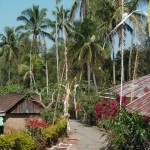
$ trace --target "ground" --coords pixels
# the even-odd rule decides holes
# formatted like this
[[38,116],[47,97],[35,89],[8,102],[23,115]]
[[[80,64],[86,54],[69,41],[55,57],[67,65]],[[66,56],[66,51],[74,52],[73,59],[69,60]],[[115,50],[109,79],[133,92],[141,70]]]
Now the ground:
[[70,127],[71,129],[69,133],[69,137],[64,140],[63,142],[58,145],[50,149],[53,150],[98,150],[102,149],[104,150],[107,144],[106,141],[106,135],[104,131],[99,129],[100,128],[94,127],[88,127],[74,120],[70,120]]

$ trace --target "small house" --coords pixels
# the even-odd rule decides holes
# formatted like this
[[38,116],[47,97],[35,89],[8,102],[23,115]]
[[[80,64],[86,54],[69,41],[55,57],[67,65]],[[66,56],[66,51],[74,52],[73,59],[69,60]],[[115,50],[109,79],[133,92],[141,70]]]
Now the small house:
[[17,131],[25,129],[25,118],[27,118],[33,116],[38,116],[42,110],[44,108],[36,102],[35,103],[34,99],[29,99],[27,100],[25,99],[23,94],[7,94],[9,95],[1,96],[0,97],[0,122],[1,120],[0,127],[0,131],[4,133],[5,133],[13,131]]

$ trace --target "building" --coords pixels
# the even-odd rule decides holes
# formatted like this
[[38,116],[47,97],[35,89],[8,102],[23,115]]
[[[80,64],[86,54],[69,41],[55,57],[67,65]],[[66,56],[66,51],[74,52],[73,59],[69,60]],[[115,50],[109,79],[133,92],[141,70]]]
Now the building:
[[9,95],[1,96],[0,97],[0,118],[3,119],[4,124],[3,125],[4,130],[3,131],[4,133],[12,131],[17,131],[25,129],[25,120],[23,119],[33,116],[38,116],[41,111],[44,108],[33,100],[35,99],[29,99],[27,100],[25,99],[23,94],[7,94]]
[[[124,93],[121,95],[125,95],[129,100],[129,104],[126,106],[126,110],[131,113],[138,112],[142,115],[150,117],[150,74],[147,75],[142,77],[140,77],[138,78],[133,81],[129,81],[123,84],[122,89],[123,89],[122,93]],[[115,89],[116,93],[120,94],[120,85],[116,86],[115,85]]]

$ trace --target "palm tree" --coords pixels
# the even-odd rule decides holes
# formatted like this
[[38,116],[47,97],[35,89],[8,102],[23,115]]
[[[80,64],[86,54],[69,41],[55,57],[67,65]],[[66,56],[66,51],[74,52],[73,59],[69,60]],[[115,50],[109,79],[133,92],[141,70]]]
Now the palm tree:
[[17,45],[17,41],[14,29],[13,27],[5,27],[4,32],[6,33],[4,34],[0,34],[0,38],[1,40],[0,44],[1,52],[1,56],[3,56],[4,57],[6,62],[8,62],[8,82],[10,85],[11,75],[11,65],[14,58],[17,58],[19,50]]
[[[39,6],[37,6],[33,5],[33,9],[29,8],[23,11],[22,10],[21,16],[18,17],[17,20],[20,21],[24,22],[26,24],[17,27],[16,30],[23,31],[25,31],[26,32],[22,34],[26,34],[31,35],[33,36],[32,47],[32,49],[34,45],[35,47],[37,43],[37,37],[39,36],[43,38],[44,44],[45,45],[46,45],[45,41],[45,37],[52,39],[48,33],[44,31],[51,26],[51,22],[47,17],[46,19],[46,14],[47,10],[45,9],[41,9],[40,11]],[[48,73],[46,75],[46,81],[47,93],[48,91]],[[46,71],[48,72],[47,61],[46,62]],[[30,77],[30,85],[32,82],[32,77]],[[30,50],[30,57],[32,53],[33,53],[31,49]],[[32,72],[31,68],[31,63],[30,65],[30,71]],[[31,56],[30,59],[30,64],[31,62],[32,64]],[[44,48],[45,50],[46,52],[46,48]]]
[[[119,0],[112,1],[110,0],[102,1],[104,0],[100,0],[98,1],[97,2],[97,6],[94,13],[97,20],[100,20],[105,23],[108,28],[107,32],[105,34],[105,38],[108,39],[113,45],[114,37],[118,37],[119,41],[119,46],[121,46],[122,42],[121,43],[122,36],[121,29],[124,28],[124,31],[125,33],[128,32],[132,34],[133,34],[133,30],[131,24],[132,23],[136,28],[141,31],[143,20],[145,17],[141,14],[138,12],[133,13],[129,18],[129,20],[131,23],[129,24],[126,22],[124,22],[124,24],[117,28],[114,35],[114,31],[113,34],[109,34],[111,30],[112,31],[115,28],[117,24],[121,22],[122,17],[121,10],[121,4]],[[140,1],[136,0],[135,1],[131,0],[129,3],[129,1],[125,1],[126,5],[125,6],[125,11],[123,15],[129,14],[135,10],[136,10],[137,6],[137,3],[138,5]],[[113,68],[115,68],[115,61],[114,57],[113,58]],[[114,50],[113,51],[113,56],[114,56]],[[113,74],[115,75],[115,71]],[[114,71],[116,70],[114,69],[113,69]],[[114,79],[116,78],[114,77],[113,77]],[[115,84],[115,79],[114,82]],[[99,15],[100,14],[102,15]]]
[[57,22],[58,24],[58,13],[57,15],[58,11],[58,8],[57,10],[58,6],[58,4],[62,1],[60,0],[55,0],[56,7],[55,12],[55,19],[56,17],[55,24],[55,39],[56,53],[56,57],[57,71],[57,82],[59,82],[59,60],[58,47],[58,35],[57,30],[58,26]]
[[[78,56],[78,58],[82,63],[82,65],[86,64],[87,65],[87,69],[88,87],[88,92],[90,88],[91,73],[92,71],[93,76],[93,80],[95,87],[97,87],[96,85],[95,68],[98,62],[100,62],[100,66],[102,64],[107,52],[107,54],[110,52],[106,51],[106,47],[105,46],[105,50],[103,49],[101,45],[103,42],[101,38],[102,32],[103,32],[105,28],[101,25],[101,26],[99,25],[89,17],[85,17],[82,23],[78,23],[80,24],[76,25],[75,32],[75,40],[76,44],[75,44],[74,48],[77,49],[76,56]],[[109,49],[109,48],[107,49],[108,51]]]
[[81,10],[79,11],[80,13],[80,20],[83,21],[84,17],[86,17],[88,13],[89,0],[75,0],[71,9],[70,18],[71,22],[74,22],[75,15],[79,8]]
[[[68,62],[67,58],[68,60],[67,55],[68,52],[67,47],[67,43],[66,45],[68,36],[70,34],[70,30],[73,28],[69,21],[69,12],[71,11],[67,10],[64,10],[63,6],[59,7],[61,8],[57,7],[57,30],[58,38],[62,40],[60,41],[63,41],[64,47],[64,55],[65,61],[64,59],[65,65],[65,80],[68,80]],[[51,34],[51,35],[55,36],[53,35],[56,34],[56,30],[55,27]],[[53,12],[53,15],[56,15],[56,12]],[[60,35],[61,32],[61,37]],[[54,25],[53,26],[54,28]]]
[[36,83],[36,79],[39,75],[41,79],[41,77],[40,72],[41,74],[45,72],[43,71],[45,66],[44,63],[43,59],[42,59],[39,57],[35,55],[31,55],[32,59],[32,63],[31,68],[32,71],[30,71],[30,55],[26,55],[23,60],[23,63],[19,64],[18,67],[18,72],[21,77],[22,77],[22,81],[25,82],[29,81],[30,80],[30,76],[32,81],[32,82],[35,87]]

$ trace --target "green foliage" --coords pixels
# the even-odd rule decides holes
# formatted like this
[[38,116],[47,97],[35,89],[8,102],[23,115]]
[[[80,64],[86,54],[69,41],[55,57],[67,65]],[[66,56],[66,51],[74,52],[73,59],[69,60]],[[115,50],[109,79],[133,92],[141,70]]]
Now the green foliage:
[[10,133],[12,134],[8,134],[3,137],[0,137],[0,149],[3,150],[34,150],[35,146],[35,144],[33,140],[29,134],[23,133]]
[[9,85],[2,88],[0,88],[0,95],[5,95],[11,93],[21,93],[22,91],[22,87],[19,85],[15,84],[13,85]]
[[35,144],[33,140],[29,134],[23,133],[16,133],[18,134],[15,133],[10,135],[14,138],[15,143],[14,150],[33,150],[35,148]]
[[103,125],[110,129],[110,133],[109,138],[112,150],[113,149],[118,150],[122,149],[127,150],[134,150],[138,149],[143,150],[147,150],[149,146],[148,143],[149,141],[150,143],[150,127],[148,123],[144,120],[143,116],[142,116],[138,114],[129,114],[126,110],[122,109],[119,114],[119,119],[115,121],[113,119],[109,118],[108,120],[104,120],[99,123]]
[[52,108],[46,108],[48,109],[44,109],[41,113],[40,116],[41,114],[42,119],[46,121],[48,125],[49,124],[52,124],[53,121],[54,111]]
[[7,136],[5,137],[0,136],[0,149],[3,150],[12,150],[15,144],[14,140],[11,138]]
[[66,118],[61,118],[63,119],[59,119],[56,123],[55,125],[50,126],[47,128],[43,130],[44,140],[45,140],[49,143],[47,144],[52,144],[58,141],[58,137],[59,138],[64,134],[66,133],[66,129],[67,125]]
[[100,100],[99,96],[100,95],[93,90],[95,90],[94,87],[91,86],[90,94],[88,94],[86,90],[87,90],[87,85],[83,84],[85,85],[80,86],[80,87],[77,93],[77,103],[79,104],[80,108],[78,113],[79,115],[78,114],[78,119],[79,119],[84,123],[91,124],[91,125],[96,123],[96,119],[97,120],[95,116],[94,107],[99,101]]
[[62,136],[66,133],[66,129],[67,125],[66,118],[62,118],[58,120],[57,121],[55,125],[52,125],[47,128],[42,129],[40,134],[39,132],[34,136],[36,137],[32,137],[27,133],[15,133],[7,134],[2,137],[1,135],[0,138],[0,150],[34,150],[36,147],[36,150],[40,150],[45,148],[46,145],[48,145],[56,143],[61,136]]

